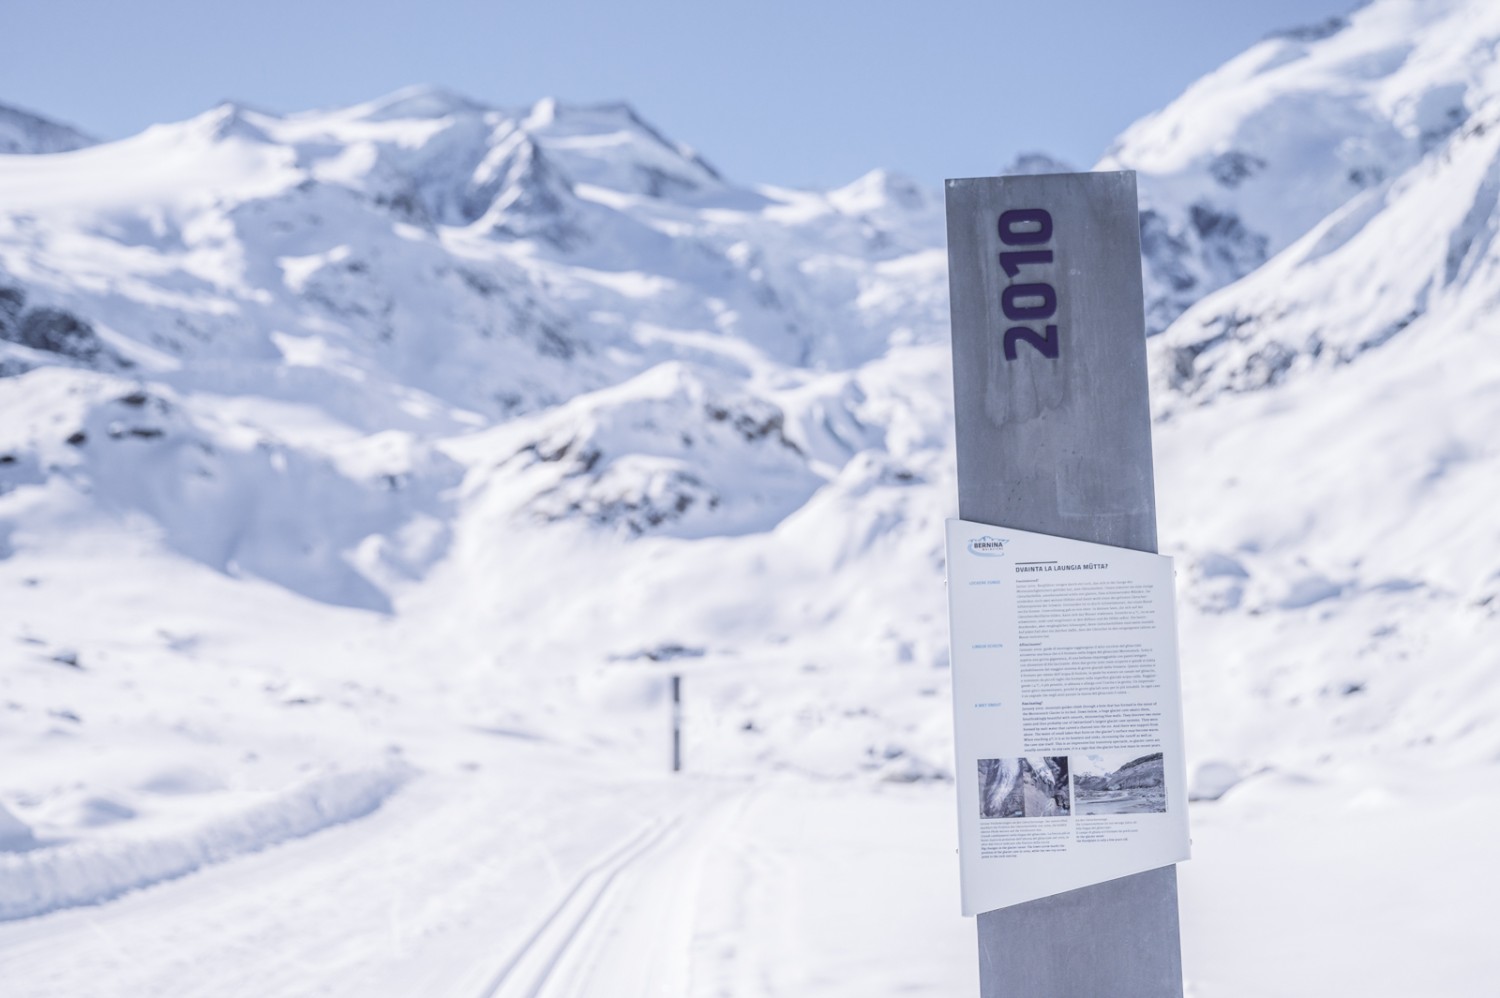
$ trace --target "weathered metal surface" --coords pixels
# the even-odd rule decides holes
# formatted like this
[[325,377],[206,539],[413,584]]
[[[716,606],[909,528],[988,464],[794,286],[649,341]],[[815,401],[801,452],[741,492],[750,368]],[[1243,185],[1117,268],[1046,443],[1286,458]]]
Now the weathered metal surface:
[[[1156,528],[1135,176],[1127,172],[949,180],[946,188],[960,518],[1155,552]],[[1167,867],[978,916],[981,998],[1181,998],[1182,983],[1175,867]]]

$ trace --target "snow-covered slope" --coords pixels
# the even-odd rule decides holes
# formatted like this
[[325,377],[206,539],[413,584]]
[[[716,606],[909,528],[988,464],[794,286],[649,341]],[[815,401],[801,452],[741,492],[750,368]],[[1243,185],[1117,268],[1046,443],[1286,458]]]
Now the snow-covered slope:
[[47,119],[27,111],[0,103],[0,155],[39,154],[68,152],[94,144],[95,140],[74,128]]
[[[431,87],[351,107],[281,116],[231,104],[124,140],[51,155],[0,156],[0,700],[0,756],[27,761],[0,774],[0,918],[81,904],[331,828],[397,801],[402,826],[494,823],[492,838],[466,833],[451,848],[529,852],[540,831],[571,843],[557,868],[586,871],[546,924],[624,868],[586,862],[589,797],[659,809],[664,830],[685,819],[652,776],[666,765],[666,674],[684,675],[687,759],[727,826],[729,786],[763,786],[767,772],[889,786],[946,777],[950,766],[940,526],[954,512],[941,199],[883,170],[826,193],[741,185],[622,105],[496,108]],[[1488,508],[1500,484],[1500,361],[1489,316],[1496,299],[1500,22],[1491,3],[1376,1],[1334,25],[1268,38],[1123,135],[1104,162],[1141,171],[1152,338],[1161,544],[1178,560],[1191,775],[1210,843],[1297,841],[1249,831],[1318,797],[1319,819],[1395,848],[1425,807],[1435,823],[1494,819],[1428,787],[1422,774],[1454,772],[1454,785],[1491,786],[1500,740],[1495,644],[1500,532]],[[1269,993],[1276,979],[1205,943],[1204,995]],[[7,938],[31,955],[89,930],[59,912]],[[450,954],[481,924],[428,914]],[[450,875],[451,856],[400,868],[406,883]],[[1249,891],[1230,864],[1204,866],[1206,881]],[[363,972],[416,957],[396,951],[351,958]],[[1395,994],[1412,979],[1389,969],[1362,992]],[[691,849],[712,853],[710,827],[683,825]],[[745,871],[800,860],[747,850]],[[1432,932],[1463,937],[1462,906]]]
[[1311,368],[1348,364],[1398,336],[1426,336],[1439,327],[1465,328],[1484,323],[1500,292],[1494,245],[1497,200],[1500,196],[1500,100],[1489,100],[1472,113],[1466,124],[1411,168],[1332,211],[1269,263],[1237,283],[1197,303],[1153,345],[1164,357],[1161,373],[1172,394],[1202,401],[1227,392],[1254,391]]
[[1344,18],[1273,35],[1194,84],[1178,100],[1126,130],[1098,166],[1138,170],[1143,198],[1143,250],[1146,256],[1148,325],[1159,331],[1198,298],[1249,273],[1350,200],[1381,189],[1445,143],[1500,87],[1500,6],[1463,0],[1383,0],[1360,7]]
[[[562,741],[629,741],[635,728],[595,717],[624,680],[631,715],[656,712],[657,662],[679,659],[729,683],[768,660],[765,682],[797,682],[837,719],[777,707],[761,718],[749,692],[717,694],[698,733],[722,767],[744,769],[760,756],[834,775],[864,768],[925,777],[943,767],[936,497],[947,474],[941,209],[932,193],[882,170],[824,194],[737,186],[623,105],[497,109],[430,87],[352,107],[280,117],[234,105],[66,155],[0,157],[0,410],[0,575],[26,596],[4,626],[30,665],[1,679],[26,722],[7,730],[19,753],[63,757],[43,747],[64,722],[101,747],[115,682],[149,687],[144,704],[179,695],[133,672],[162,656],[202,666],[203,696],[217,700],[238,682],[231,659],[273,668],[274,703],[325,704],[358,672],[382,685],[417,663],[432,663],[439,704],[408,690],[401,709],[466,725],[534,729],[582,683],[606,698],[555,732]],[[315,758],[379,772],[391,737],[359,707],[374,733],[355,737],[303,710],[249,738],[258,759],[291,762],[312,737]],[[16,793],[18,819],[52,842],[85,835],[40,768]],[[150,830],[152,807],[128,788],[155,780],[149,770],[67,792],[120,804],[118,828]],[[840,643],[868,659],[872,706],[898,687],[896,715],[843,707]],[[240,591],[281,605],[276,643],[245,631]],[[872,550],[921,566],[870,586],[857,568]],[[261,779],[226,755],[207,786],[259,788]],[[915,601],[915,617],[869,632],[870,613]],[[306,628],[363,651],[331,654]],[[793,601],[770,606],[755,593],[764,584]],[[903,730],[921,728],[921,752],[902,748]],[[70,576],[67,550],[98,568]]]

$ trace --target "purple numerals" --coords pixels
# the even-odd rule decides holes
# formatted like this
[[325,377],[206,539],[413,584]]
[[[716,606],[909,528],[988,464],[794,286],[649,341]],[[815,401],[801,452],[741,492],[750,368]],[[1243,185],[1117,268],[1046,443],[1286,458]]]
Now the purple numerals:
[[[1057,309],[1057,293],[1050,284],[1033,280],[1027,283],[1013,283],[1003,289],[1001,300],[1004,315],[1009,321],[1032,323],[1054,317]],[[998,225],[1001,242],[1008,247],[1022,246],[1033,247],[1048,244],[1053,233],[1051,214],[1042,209],[1012,209],[1001,214]],[[1040,334],[1030,325],[1013,325],[1006,329],[1002,343],[1004,355],[1007,361],[1017,360],[1017,344],[1024,342],[1051,360],[1059,356],[1059,333],[1056,324],[1046,324]],[[1017,278],[1023,266],[1053,263],[1053,250],[1036,248],[1003,251],[999,255],[1000,264],[1008,277]]]

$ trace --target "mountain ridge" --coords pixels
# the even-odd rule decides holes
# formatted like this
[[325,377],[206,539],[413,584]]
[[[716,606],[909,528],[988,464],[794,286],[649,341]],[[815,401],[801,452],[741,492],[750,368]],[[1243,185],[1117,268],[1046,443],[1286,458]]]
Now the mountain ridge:
[[0,155],[26,155],[70,152],[96,144],[97,140],[77,129],[15,106],[0,103]]

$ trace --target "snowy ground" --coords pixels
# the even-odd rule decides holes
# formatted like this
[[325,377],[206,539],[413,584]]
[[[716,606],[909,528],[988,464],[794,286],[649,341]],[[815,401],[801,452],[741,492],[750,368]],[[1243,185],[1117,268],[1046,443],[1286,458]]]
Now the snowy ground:
[[[0,579],[15,594],[25,665],[0,677],[11,757],[32,760],[5,801],[39,840],[0,857],[0,898],[37,910],[0,919],[0,959],[8,994],[32,996],[575,995],[849,996],[977,993],[974,926],[958,915],[952,786],[911,759],[927,741],[921,729],[851,771],[870,737],[900,733],[902,712],[944,729],[948,707],[940,669],[865,676],[824,647],[825,667],[808,672],[800,658],[744,662],[724,654],[541,670],[481,655],[417,607],[407,624],[220,577],[174,556],[133,549],[119,536],[79,540],[92,557],[72,561],[51,544],[44,564],[21,554],[0,565]],[[1229,791],[1192,807],[1195,858],[1181,868],[1184,963],[1193,997],[1481,995],[1496,969],[1488,911],[1500,885],[1490,847],[1500,793],[1493,765],[1458,765],[1448,745],[1382,747],[1334,722],[1359,696],[1286,702],[1206,683],[1221,663],[1191,650],[1212,617],[1187,632],[1190,673],[1201,678],[1193,757],[1219,762],[1199,777],[1200,791]],[[665,675],[686,674],[688,772],[668,774]],[[1236,768],[1238,747],[1259,744],[1261,723],[1282,723],[1291,737],[1250,776]],[[1246,653],[1299,623],[1264,614],[1238,626]],[[160,584],[151,620],[132,623],[133,571]],[[1214,710],[1245,718],[1214,733]],[[62,632],[77,643],[61,652],[47,636]],[[76,593],[76,608],[45,591]]]
[[1500,867],[1493,856],[1494,824],[1500,813],[1500,784],[1491,770],[1474,773],[1405,772],[1374,778],[1359,790],[1287,777],[1252,781],[1218,803],[1193,808],[1194,860],[1179,868],[1185,972],[1193,996],[1388,996],[1489,994],[1496,978],[1493,899],[1500,888]]
[[752,782],[686,777],[626,777],[537,746],[491,746],[476,769],[423,776],[370,817],[115,901],[0,926],[8,993],[32,995],[645,995],[943,994],[976,975],[972,931],[956,913],[947,795],[940,787],[882,791],[792,778]]
[[[804,996],[977,994],[974,927],[957,915],[950,789],[929,785],[881,787],[787,776],[753,781],[623,774],[541,745],[490,742],[472,746],[475,767],[423,775],[367,818],[99,905],[0,925],[7,994],[35,996],[433,995]],[[1494,969],[1487,900],[1497,886],[1491,849],[1497,787],[1427,775],[1415,789],[1378,787],[1347,797],[1316,783],[1274,778],[1251,782],[1221,802],[1194,806],[1195,859],[1180,870],[1188,993],[1196,997],[1481,994]],[[1433,807],[1411,807],[1403,792],[1432,795]],[[1415,847],[1428,862],[1404,861]]]

